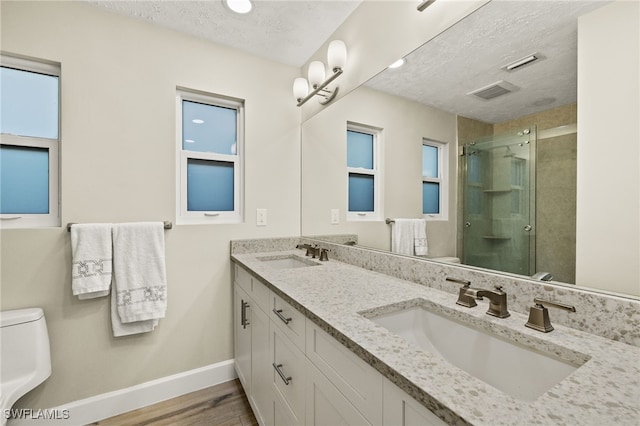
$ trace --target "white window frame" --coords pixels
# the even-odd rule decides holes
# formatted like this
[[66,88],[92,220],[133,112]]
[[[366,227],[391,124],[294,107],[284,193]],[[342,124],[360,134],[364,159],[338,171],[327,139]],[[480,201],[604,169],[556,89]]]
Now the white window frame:
[[[347,131],[351,131],[373,135],[373,169],[347,167],[346,180],[347,195],[346,206],[347,215],[346,216],[347,221],[378,221],[382,220],[382,200],[383,196],[381,183],[382,181],[382,135],[383,133],[381,128],[359,124],[351,122],[347,122]],[[349,185],[348,180],[351,173],[374,176],[374,212],[369,212],[349,211]],[[345,154],[347,151],[347,144],[346,139],[347,133],[345,130]]]
[[58,137],[55,139],[7,134],[1,134],[0,145],[40,148],[48,150],[49,164],[49,213],[35,214],[18,213],[14,214],[0,214],[0,229],[34,228],[47,227],[61,227],[60,208],[60,192],[59,155],[61,136],[61,70],[60,65],[15,57],[0,53],[0,65],[6,67],[29,72],[34,72],[58,77]]
[[[177,122],[176,131],[177,163],[176,167],[177,173],[177,198],[176,202],[177,208],[176,224],[204,224],[241,223],[243,219],[243,158],[244,136],[244,102],[241,100],[178,87],[176,98],[176,112]],[[182,150],[182,101],[191,101],[216,106],[235,109],[238,113],[236,122],[237,128],[236,155],[232,155]],[[187,211],[187,163],[189,159],[196,159],[234,163],[234,211]]]
[[423,214],[423,217],[427,220],[435,221],[442,220],[448,220],[449,181],[449,143],[441,142],[426,138],[423,138],[422,145],[425,146],[435,147],[437,150],[438,160],[438,176],[434,178],[432,177],[422,176],[422,184],[426,182],[439,184],[440,192],[439,197],[440,213],[436,214]]

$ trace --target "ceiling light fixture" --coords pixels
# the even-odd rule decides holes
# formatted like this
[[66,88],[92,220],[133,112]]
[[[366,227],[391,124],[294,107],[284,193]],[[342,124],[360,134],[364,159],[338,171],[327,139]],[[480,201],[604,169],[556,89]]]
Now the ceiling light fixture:
[[538,60],[544,59],[544,57],[537,52],[526,56],[506,65],[502,68],[507,71],[514,71],[522,67],[529,65]]
[[426,1],[422,1],[417,7],[417,10],[421,12],[425,10],[428,7],[436,1],[434,0],[424,0]]
[[225,5],[234,12],[241,14],[245,14],[251,11],[253,7],[251,0],[224,0]]
[[[294,97],[297,101],[297,106],[301,106],[314,96],[317,95],[321,97],[318,103],[326,104],[335,98],[338,92],[338,86],[331,90],[326,87],[342,74],[347,60],[347,51],[345,43],[340,40],[333,40],[328,47],[327,58],[329,68],[332,72],[330,76],[325,79],[325,67],[323,63],[319,61],[314,61],[310,63],[308,70],[308,80],[301,77],[294,79],[293,91]],[[309,94],[309,86],[314,90]]]
[[388,68],[393,69],[394,69],[398,68],[402,66],[406,63],[406,59],[402,58],[389,65]]

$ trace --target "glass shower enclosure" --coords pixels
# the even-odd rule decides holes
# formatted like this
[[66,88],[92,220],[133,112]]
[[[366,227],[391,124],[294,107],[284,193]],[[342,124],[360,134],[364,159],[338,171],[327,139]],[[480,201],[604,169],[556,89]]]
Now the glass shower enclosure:
[[524,275],[533,275],[536,269],[535,236],[535,174],[536,126],[476,140],[463,146],[462,156],[464,169],[463,198],[463,250],[462,255],[464,264]]

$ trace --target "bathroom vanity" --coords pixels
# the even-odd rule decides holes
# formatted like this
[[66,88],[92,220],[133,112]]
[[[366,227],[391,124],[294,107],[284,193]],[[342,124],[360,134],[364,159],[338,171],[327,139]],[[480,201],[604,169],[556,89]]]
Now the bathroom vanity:
[[[252,251],[232,249],[234,276],[234,330],[237,372],[257,417],[262,424],[434,424],[483,424],[500,425],[528,424],[637,425],[640,418],[640,347],[554,323],[555,331],[544,333],[525,327],[528,315],[513,310],[507,319],[486,315],[487,301],[478,301],[478,306],[471,308],[456,305],[457,294],[332,259],[323,262],[305,256],[305,250],[282,250],[285,245],[275,245],[270,252],[263,245]],[[445,275],[431,279],[445,281]],[[328,246],[335,251],[345,249]]]

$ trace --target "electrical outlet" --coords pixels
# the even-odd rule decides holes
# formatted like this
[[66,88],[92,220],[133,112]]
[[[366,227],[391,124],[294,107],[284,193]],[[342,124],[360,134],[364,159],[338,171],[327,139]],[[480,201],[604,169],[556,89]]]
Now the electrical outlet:
[[339,214],[339,209],[332,209],[331,212],[331,224],[338,224],[340,223]]
[[256,214],[256,225],[259,226],[266,226],[267,224],[267,209],[257,209]]

